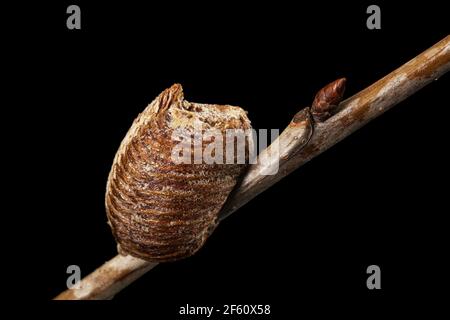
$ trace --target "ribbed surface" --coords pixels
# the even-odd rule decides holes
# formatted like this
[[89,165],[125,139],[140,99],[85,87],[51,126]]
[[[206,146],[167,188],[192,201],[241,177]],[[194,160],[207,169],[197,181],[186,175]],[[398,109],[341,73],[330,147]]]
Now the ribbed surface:
[[206,128],[214,127],[222,132],[227,128],[250,128],[250,123],[244,111],[238,107],[195,104],[184,101],[181,85],[175,85],[160,94],[135,121],[121,144],[114,160],[107,184],[106,207],[108,218],[114,235],[119,245],[119,252],[151,261],[169,261],[189,256],[196,252],[203,244],[216,225],[218,213],[245,166],[236,164],[175,164],[171,158],[172,148],[180,142],[172,140],[172,130],[181,126],[188,134],[193,133],[193,124],[203,122]]

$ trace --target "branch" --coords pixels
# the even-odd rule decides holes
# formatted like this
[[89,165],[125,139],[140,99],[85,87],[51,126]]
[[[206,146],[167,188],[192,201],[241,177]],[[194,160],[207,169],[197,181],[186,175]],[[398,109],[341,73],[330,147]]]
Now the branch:
[[144,260],[127,255],[128,256],[117,255],[90,274],[84,278],[72,288],[65,291],[58,295],[54,300],[101,300],[112,299],[114,295],[157,265],[157,263],[151,263]]
[[[270,146],[259,155],[260,159],[267,159],[251,166],[242,181],[233,192],[219,214],[222,220],[259,194],[296,169],[343,139],[373,119],[379,116],[429,83],[449,71],[450,67],[450,35],[442,40],[410,61],[362,91],[342,102],[333,116],[323,122],[312,120],[309,108],[298,113],[289,125],[278,138],[279,152],[274,152]],[[157,265],[134,257],[118,255],[84,278],[75,288],[69,289],[57,296],[55,300],[82,300],[109,299],[135,280]],[[272,170],[276,162],[279,162],[279,172],[274,175],[262,175],[266,170]]]
[[[262,169],[257,165],[251,166],[241,184],[227,202],[221,212],[221,217],[225,218],[265,190],[310,160],[337,143],[352,133],[422,88],[432,81],[436,80],[450,70],[450,35],[405,64],[360,92],[340,103],[336,114],[324,122],[317,122],[314,127],[314,133],[307,145],[292,158],[283,158],[283,150],[279,150],[281,156],[279,160],[280,170],[275,176],[261,176],[257,173]],[[279,137],[287,140],[291,139],[292,127],[292,123]],[[271,146],[262,152],[264,157],[271,157],[267,153]],[[288,142],[280,143],[280,147]],[[297,141],[298,145],[302,141]]]

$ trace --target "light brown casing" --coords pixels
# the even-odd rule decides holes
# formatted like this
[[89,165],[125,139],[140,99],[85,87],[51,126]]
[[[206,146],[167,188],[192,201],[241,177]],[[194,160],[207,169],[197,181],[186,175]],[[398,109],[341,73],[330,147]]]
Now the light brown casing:
[[[181,130],[183,137],[191,137],[196,127],[201,124],[203,129],[217,129],[225,135],[225,129],[247,129],[252,128],[245,111],[238,107],[192,103],[184,100],[181,86],[176,84],[161,93],[135,120],[122,142],[117,152],[108,178],[105,202],[108,220],[118,244],[119,252],[154,262],[177,260],[194,254],[204,243],[217,224],[217,215],[246,166],[245,164],[183,164],[176,164],[171,157],[174,146],[188,140],[174,140],[172,136],[174,130]],[[203,138],[203,150],[207,141]]]

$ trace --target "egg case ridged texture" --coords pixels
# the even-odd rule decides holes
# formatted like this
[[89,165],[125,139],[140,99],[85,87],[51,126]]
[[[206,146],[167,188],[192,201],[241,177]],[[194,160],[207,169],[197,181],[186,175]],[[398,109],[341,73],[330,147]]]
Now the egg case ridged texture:
[[[181,142],[172,139],[173,131],[182,129],[186,137],[194,131],[194,125],[201,123],[203,129],[216,129],[225,135],[225,129],[250,129],[251,127],[245,111],[238,107],[189,103],[184,100],[182,87],[177,84],[161,93],[135,120],[122,142],[117,152],[108,178],[105,201],[108,220],[117,243],[119,252],[154,262],[172,261],[190,256],[200,249],[217,225],[218,213],[244,170],[246,164],[208,164],[204,162],[200,164],[176,164],[171,157],[173,147]],[[206,138],[203,138],[202,149],[206,146]],[[246,147],[253,142],[247,141]],[[246,163],[249,157],[246,151]]]

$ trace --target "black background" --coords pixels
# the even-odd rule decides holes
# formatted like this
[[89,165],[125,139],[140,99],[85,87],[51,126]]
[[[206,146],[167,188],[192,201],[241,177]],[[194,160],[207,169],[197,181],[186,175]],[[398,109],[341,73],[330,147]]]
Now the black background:
[[[145,5],[128,2],[63,2],[28,6],[18,9],[22,20],[27,22],[21,37],[12,37],[18,50],[17,74],[9,81],[23,88],[15,103],[21,115],[25,138],[20,138],[28,156],[21,159],[27,164],[16,204],[19,220],[26,220],[28,238],[19,236],[17,253],[28,262],[11,267],[22,275],[14,288],[33,300],[48,301],[65,288],[67,265],[78,264],[84,276],[116,254],[115,243],[106,222],[104,199],[106,180],[115,151],[133,120],[162,90],[177,82],[183,85],[186,99],[190,101],[239,105],[248,110],[254,128],[284,128],[295,112],[310,104],[317,90],[334,79],[345,76],[348,80],[346,97],[356,93],[445,37],[449,30],[443,2],[415,4],[409,2],[395,6],[378,2],[382,11],[382,30],[368,30],[366,8],[371,3],[293,4],[286,2],[243,4],[239,2],[175,3]],[[448,252],[445,216],[447,211],[448,76],[444,76],[303,167],[251,202],[221,224],[198,254],[186,260],[160,265],[116,296],[115,304],[133,303],[145,309],[146,318],[159,314],[171,319],[184,304],[271,304],[274,319],[301,314],[307,308],[319,313],[363,306],[369,312],[391,305],[436,294],[443,286],[449,266],[443,262]],[[82,30],[67,30],[65,10],[70,3],[81,6]],[[366,267],[372,264],[380,265],[382,290],[366,289]],[[10,25],[13,32],[23,26],[19,20]],[[31,273],[32,286],[26,275]]]

